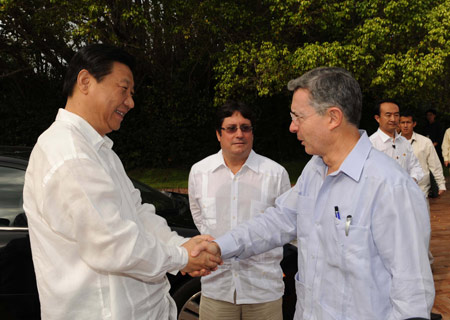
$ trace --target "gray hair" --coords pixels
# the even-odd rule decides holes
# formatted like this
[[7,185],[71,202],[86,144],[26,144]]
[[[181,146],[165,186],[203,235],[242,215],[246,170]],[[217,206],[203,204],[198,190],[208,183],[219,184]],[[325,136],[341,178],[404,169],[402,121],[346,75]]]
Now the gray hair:
[[299,77],[289,81],[287,86],[290,91],[295,91],[298,89],[305,89],[309,91],[309,98],[311,106],[315,109],[318,114],[323,115],[327,109],[333,106],[339,107],[342,111],[347,121],[358,127],[360,122],[362,106],[362,95],[360,87],[358,83],[352,76],[350,72],[342,68],[334,67],[320,67],[311,70]]

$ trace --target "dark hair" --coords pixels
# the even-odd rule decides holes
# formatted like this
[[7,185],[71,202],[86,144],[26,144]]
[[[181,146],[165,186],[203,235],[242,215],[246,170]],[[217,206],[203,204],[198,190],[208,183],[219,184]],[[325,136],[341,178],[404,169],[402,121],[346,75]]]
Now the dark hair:
[[431,108],[429,109],[427,109],[425,113],[429,113],[428,112],[432,113],[436,116],[437,115],[437,111],[435,109]]
[[119,48],[113,46],[102,44],[93,44],[82,48],[74,55],[70,61],[65,77],[63,87],[63,92],[64,96],[68,97],[72,96],[79,72],[84,69],[85,69],[99,82],[107,75],[111,73],[113,62],[119,62],[128,66],[133,73],[135,66],[135,58],[125,51]]
[[416,122],[414,113],[410,110],[406,109],[408,110],[401,111],[400,113],[400,117],[411,117],[413,122]]
[[254,120],[254,114],[252,109],[242,102],[232,100],[228,100],[225,104],[218,108],[216,115],[216,129],[221,135],[221,130],[224,119],[232,116],[235,112],[239,112],[246,119],[250,120],[253,126]]
[[309,100],[311,105],[317,113],[323,115],[329,107],[336,106],[341,109],[347,121],[358,127],[360,122],[362,106],[362,95],[360,87],[358,83],[352,76],[350,72],[342,68],[334,67],[320,67],[309,71],[298,78],[289,81],[287,88],[292,91],[302,88],[309,91]]
[[396,100],[389,98],[378,101],[375,105],[374,110],[374,115],[380,115],[380,108],[381,104],[386,103],[391,103],[397,105],[399,108],[400,110],[400,105]]

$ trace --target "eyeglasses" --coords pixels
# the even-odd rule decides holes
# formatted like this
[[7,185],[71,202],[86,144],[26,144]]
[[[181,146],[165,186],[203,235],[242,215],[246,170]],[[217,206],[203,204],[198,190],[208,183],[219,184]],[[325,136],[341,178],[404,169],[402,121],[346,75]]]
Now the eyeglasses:
[[294,113],[291,110],[290,114],[292,121],[297,123],[297,124],[304,121],[309,118],[315,115],[317,115],[317,113],[310,113],[310,114],[305,116],[303,115],[298,115]]
[[233,134],[233,133],[237,132],[238,128],[240,129],[242,133],[248,133],[252,131],[252,126],[248,125],[242,125],[238,127],[239,126],[233,125],[225,128],[223,127],[220,129],[225,130],[225,132],[229,134]]

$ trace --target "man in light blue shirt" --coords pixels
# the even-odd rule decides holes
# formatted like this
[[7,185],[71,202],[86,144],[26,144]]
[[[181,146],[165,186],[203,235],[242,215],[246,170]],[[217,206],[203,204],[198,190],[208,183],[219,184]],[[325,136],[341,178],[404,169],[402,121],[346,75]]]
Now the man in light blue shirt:
[[428,319],[434,299],[434,284],[427,256],[430,226],[425,199],[422,192],[412,178],[389,157],[372,147],[365,131],[358,130],[362,104],[362,95],[358,82],[346,71],[339,68],[319,68],[310,71],[299,78],[289,81],[288,88],[294,92],[292,102],[290,131],[296,134],[308,154],[314,155],[304,169],[295,186],[277,199],[275,207],[268,208],[265,213],[237,227],[208,245],[199,246],[198,250],[207,249],[212,252],[220,251],[223,258],[235,257],[242,259],[298,239],[298,272],[296,276],[297,301],[295,319]]

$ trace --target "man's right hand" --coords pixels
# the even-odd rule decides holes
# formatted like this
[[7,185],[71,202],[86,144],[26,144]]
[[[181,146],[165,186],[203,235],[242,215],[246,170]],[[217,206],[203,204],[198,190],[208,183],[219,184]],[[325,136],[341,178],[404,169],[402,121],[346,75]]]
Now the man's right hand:
[[[218,265],[222,264],[222,260],[220,256],[220,250],[213,249],[207,250],[212,242],[210,242],[213,238],[209,236],[202,235],[192,238],[184,244],[182,246],[186,248],[188,252],[189,259],[187,265],[181,271],[183,274],[188,273],[192,276],[202,276],[207,275],[216,270]],[[216,243],[217,249],[218,247]]]
[[216,242],[212,241],[205,241],[197,244],[193,249],[191,253],[192,256],[195,257],[204,251],[208,252],[213,255],[221,257],[221,252],[220,248]]
[[[216,257],[220,257],[221,256],[221,252],[220,248],[217,244],[216,242],[207,241],[203,241],[198,243],[197,244],[190,253],[190,255],[194,258],[199,257],[204,254],[208,254],[212,255]],[[202,276],[210,274],[210,272],[203,274],[202,271],[194,271],[189,273],[190,276],[195,277]],[[222,259],[219,264],[223,264]]]
[[444,161],[445,168],[446,167],[448,167],[449,161]]

